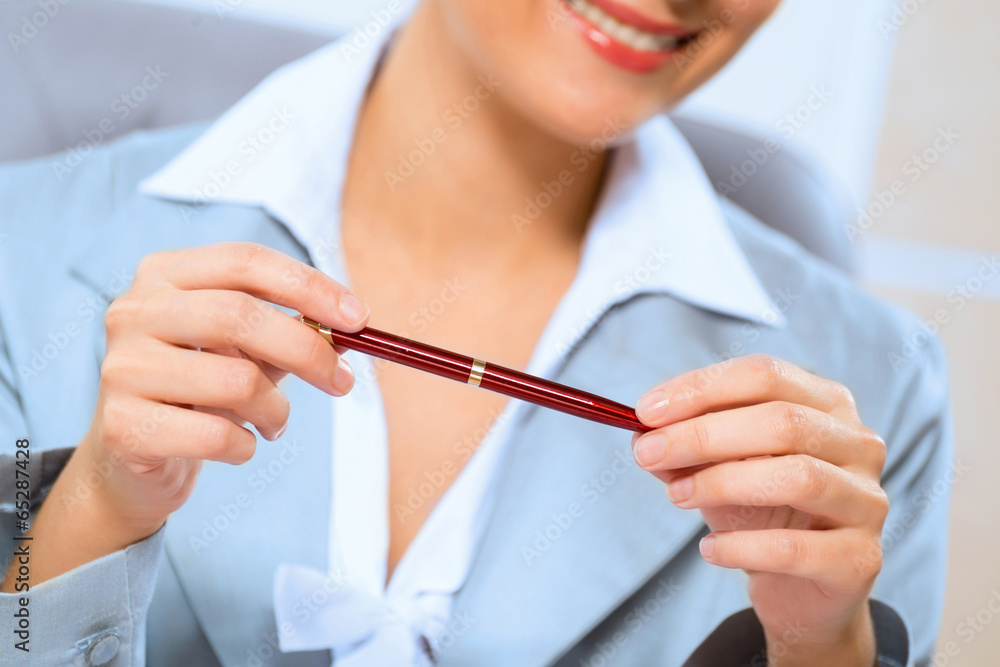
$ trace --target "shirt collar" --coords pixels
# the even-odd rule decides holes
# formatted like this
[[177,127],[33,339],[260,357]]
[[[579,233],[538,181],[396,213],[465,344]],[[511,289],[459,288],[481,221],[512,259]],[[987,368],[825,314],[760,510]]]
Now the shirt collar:
[[[392,32],[386,31],[360,53],[337,41],[274,72],[221,117],[206,132],[168,164],[139,184],[140,193],[198,204],[216,202],[260,206],[286,226],[311,254],[339,258],[339,221],[341,190],[357,114]],[[620,142],[611,163],[600,201],[587,233],[580,272],[589,288],[571,290],[565,305],[596,318],[600,310],[641,293],[667,293],[702,308],[778,328],[785,326],[785,317],[768,296],[729,229],[719,201],[690,146],[666,116],[656,116]],[[584,152],[573,169],[588,168]]]

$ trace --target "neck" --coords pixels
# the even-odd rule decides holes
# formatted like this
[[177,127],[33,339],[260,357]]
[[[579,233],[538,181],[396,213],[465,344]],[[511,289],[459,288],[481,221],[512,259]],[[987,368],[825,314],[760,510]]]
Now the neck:
[[522,117],[505,99],[502,81],[475,68],[455,44],[433,2],[421,2],[386,58],[361,111],[349,165],[344,205],[344,225],[363,225],[369,232],[439,256],[475,249],[489,252],[527,250],[548,242],[580,244],[599,189],[606,159],[604,154],[582,153],[580,147],[559,139]]

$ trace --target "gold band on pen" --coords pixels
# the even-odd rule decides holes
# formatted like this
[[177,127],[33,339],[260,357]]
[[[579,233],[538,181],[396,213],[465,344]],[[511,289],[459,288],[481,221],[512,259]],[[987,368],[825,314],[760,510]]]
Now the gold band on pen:
[[327,327],[303,315],[299,318],[303,323],[315,329],[333,346],[334,342],[332,338],[331,330]]
[[468,380],[468,384],[476,387],[480,386],[486,366],[485,362],[475,359],[474,359]]

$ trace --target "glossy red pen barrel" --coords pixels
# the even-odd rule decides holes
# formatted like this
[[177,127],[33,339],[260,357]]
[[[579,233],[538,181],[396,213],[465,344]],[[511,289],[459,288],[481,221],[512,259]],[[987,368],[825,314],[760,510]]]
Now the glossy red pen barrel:
[[334,330],[303,316],[300,320],[318,331],[332,344],[493,391],[505,395],[596,422],[636,432],[646,432],[652,429],[641,423],[632,408],[605,398],[520,372],[370,328],[352,334]]

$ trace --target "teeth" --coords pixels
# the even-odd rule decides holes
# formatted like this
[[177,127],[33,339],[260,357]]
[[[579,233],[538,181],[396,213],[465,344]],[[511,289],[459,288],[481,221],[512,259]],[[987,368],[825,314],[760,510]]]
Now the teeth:
[[600,30],[614,39],[634,49],[641,51],[662,51],[671,50],[677,47],[678,41],[675,37],[650,33],[640,30],[634,26],[621,23],[598,7],[585,0],[567,0],[573,9],[581,16]]
[[603,32],[614,37],[619,24],[612,18],[606,14],[600,12],[594,22],[595,26]]
[[659,46],[658,39],[652,35],[642,32],[632,44],[635,49],[647,51],[657,50]]
[[634,42],[641,34],[639,30],[633,26],[627,26],[619,24],[619,29],[615,37],[620,41],[627,43]]

